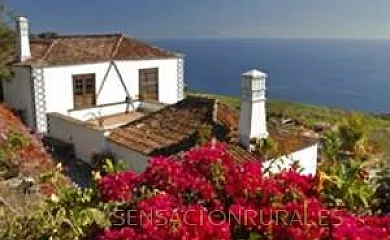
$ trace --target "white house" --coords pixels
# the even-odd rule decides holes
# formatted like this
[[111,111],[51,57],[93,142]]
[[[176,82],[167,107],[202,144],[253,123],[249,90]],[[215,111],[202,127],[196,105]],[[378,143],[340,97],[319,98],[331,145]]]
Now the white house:
[[317,161],[317,140],[305,137],[300,134],[276,128],[267,122],[266,109],[266,74],[258,70],[252,70],[242,75],[242,99],[240,112],[213,99],[184,97],[183,91],[184,85],[183,56],[119,34],[107,35],[91,35],[63,36],[47,39],[29,40],[28,23],[27,18],[19,17],[17,23],[18,36],[17,41],[17,62],[14,66],[14,78],[4,82],[4,90],[5,102],[19,112],[22,117],[31,128],[73,145],[76,157],[86,162],[90,161],[91,153],[107,150],[112,151],[136,171],[145,170],[149,156],[166,155],[176,155],[197,145],[199,135],[205,127],[211,127],[213,137],[227,144],[231,154],[242,160],[258,158],[253,152],[252,139],[273,138],[283,152],[283,156],[273,156],[269,159],[263,159],[265,167],[274,172],[284,168],[289,168],[295,160],[304,168],[304,174],[315,174]]
[[266,74],[256,70],[252,70],[243,74],[242,83],[242,99],[240,112],[213,99],[195,98],[189,97],[175,104],[166,107],[156,112],[144,116],[134,121],[113,130],[107,135],[107,148],[111,149],[136,170],[141,171],[145,168],[149,156],[168,155],[173,155],[189,149],[196,144],[198,131],[202,131],[205,124],[211,126],[213,130],[212,135],[219,141],[227,143],[228,151],[239,160],[256,159],[260,158],[253,153],[251,143],[253,139],[264,138],[271,138],[277,143],[280,150],[283,154],[276,156],[270,156],[270,159],[263,159],[263,165],[271,172],[277,172],[281,170],[290,168],[293,163],[297,162],[302,169],[302,174],[316,174],[318,143],[317,139],[309,138],[297,133],[277,128],[267,123],[266,112]]
[[17,60],[13,66],[14,78],[4,82],[4,98],[6,103],[18,112],[29,127],[43,133],[47,132],[47,113],[55,112],[81,120],[86,120],[102,116],[110,115],[132,110],[138,106],[139,102],[157,102],[167,104],[173,104],[183,99],[184,78],[183,73],[184,59],[182,55],[168,51],[120,34],[59,36],[48,39],[29,39],[29,25],[26,17],[17,17],[17,42],[16,46]]

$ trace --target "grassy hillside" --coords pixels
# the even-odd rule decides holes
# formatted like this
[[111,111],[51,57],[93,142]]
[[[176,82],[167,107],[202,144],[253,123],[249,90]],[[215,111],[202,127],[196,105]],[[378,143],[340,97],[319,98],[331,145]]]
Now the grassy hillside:
[[[367,129],[370,134],[371,140],[377,142],[385,153],[386,158],[390,157],[390,120],[375,114],[351,111],[308,104],[306,104],[272,99],[267,101],[268,116],[282,116],[285,118],[290,118],[301,121],[304,124],[309,126],[326,122],[332,124],[336,124],[346,117],[351,114],[360,114],[364,117]],[[222,102],[234,107],[239,108],[240,102],[239,98],[228,96],[193,92],[189,92],[187,95],[200,96],[219,99]]]

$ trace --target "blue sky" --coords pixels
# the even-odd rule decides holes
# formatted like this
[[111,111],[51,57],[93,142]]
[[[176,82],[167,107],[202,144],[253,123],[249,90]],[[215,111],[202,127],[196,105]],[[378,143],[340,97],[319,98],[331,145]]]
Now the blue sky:
[[384,0],[222,0],[90,0],[3,0],[12,8],[17,10],[18,14],[27,16],[31,22],[32,31],[36,32],[47,31],[54,31],[62,33],[86,33],[121,32],[144,38],[390,38],[390,0]]

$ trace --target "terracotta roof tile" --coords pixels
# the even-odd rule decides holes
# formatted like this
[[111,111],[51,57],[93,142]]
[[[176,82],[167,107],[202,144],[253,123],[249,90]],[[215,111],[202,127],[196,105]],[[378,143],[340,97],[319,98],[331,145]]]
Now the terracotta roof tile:
[[127,125],[121,127],[111,132],[108,138],[109,140],[136,151],[150,155],[162,153],[164,150],[182,143],[191,138],[191,137],[197,130],[201,124],[208,123],[212,123],[212,114],[214,102],[212,100],[195,98],[186,99],[176,104],[169,106],[135,121]]
[[161,58],[166,58],[177,57],[176,53],[161,49],[147,43],[131,38],[125,36],[121,34],[109,34],[107,35],[79,35],[54,37],[49,39],[36,39],[31,41],[31,50],[32,58],[21,64],[28,64],[26,65],[37,64],[60,65],[84,63],[89,63],[112,60],[129,60],[138,59]]
[[[313,145],[314,143],[318,142],[318,139],[306,137],[296,132],[292,132],[291,130],[280,130],[270,127],[269,130],[270,137],[278,144],[278,151],[282,153],[283,154],[289,154],[295,151],[297,151],[309,146]],[[277,156],[269,156],[272,157],[279,157]]]
[[33,41],[30,46],[31,48],[31,52],[32,56],[31,60],[37,60],[43,58],[45,54],[51,45],[51,40],[50,42],[44,41]]
[[253,160],[257,160],[262,159],[260,157],[255,155],[236,144],[229,144],[226,149],[227,151],[236,161],[241,162]]
[[239,116],[238,111],[226,105],[227,104],[218,103],[217,108],[217,120],[222,124],[226,126],[228,126],[231,131],[237,131],[239,119]]
[[121,44],[119,45],[114,57],[116,59],[127,59],[130,55],[131,57],[132,58],[155,58],[174,57],[177,55],[176,54],[148,44],[135,39],[127,38],[123,38]]
[[[223,126],[225,133],[220,134],[214,128],[214,136],[223,141],[228,142],[229,146],[229,152],[238,159],[244,161],[250,159],[258,159],[260,156],[256,156],[242,148],[238,143],[238,131],[239,111],[217,101],[212,99],[190,97],[176,104],[166,107],[159,111],[143,117],[127,125],[114,130],[109,136],[109,140],[125,147],[142,153],[146,155],[170,155],[187,150],[195,145],[196,141],[193,138],[196,132],[202,124],[211,124],[215,126]],[[281,152],[287,154],[313,144],[317,141],[289,131],[278,130],[269,125],[270,137],[276,141]]]

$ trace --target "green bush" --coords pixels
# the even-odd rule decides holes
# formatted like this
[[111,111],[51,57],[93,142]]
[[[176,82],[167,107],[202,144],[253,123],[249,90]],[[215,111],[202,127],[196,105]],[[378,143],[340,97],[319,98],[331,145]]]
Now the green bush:
[[13,217],[2,224],[6,225],[0,228],[0,239],[5,240],[17,240],[21,239],[30,240],[71,240],[84,239],[91,234],[95,229],[102,228],[109,225],[110,213],[114,211],[111,206],[100,202],[98,197],[93,189],[83,189],[77,188],[71,185],[65,184],[61,181],[60,174],[47,174],[44,178],[51,178],[45,180],[51,180],[55,188],[55,193],[34,208],[27,212]]
[[0,179],[6,179],[14,177],[18,175],[19,171],[20,160],[15,153],[20,150],[27,146],[29,143],[26,137],[21,134],[17,133],[11,131],[5,134],[4,141],[0,143]]
[[383,214],[389,214],[390,212],[390,172],[387,168],[377,174],[377,177],[376,177],[374,182],[377,186],[375,193],[375,200],[376,200],[373,205],[373,209],[376,213]]
[[330,207],[339,207],[347,209],[356,213],[365,213],[370,210],[370,204],[374,198],[374,187],[368,179],[367,174],[363,168],[361,163],[353,160],[342,162],[326,162],[321,165],[318,172],[319,186],[317,190],[319,191],[326,204]]
[[353,114],[355,115],[351,115],[345,119],[343,124],[340,125],[338,129],[339,135],[341,139],[342,144],[341,146],[343,150],[353,152],[356,150],[358,144],[365,140],[364,139],[366,135],[364,121],[363,117],[359,115]]
[[91,160],[92,164],[92,170],[99,173],[104,176],[104,175],[120,171],[127,169],[126,165],[123,161],[119,161],[115,153],[114,153],[110,151],[101,151],[103,152],[94,153]]

